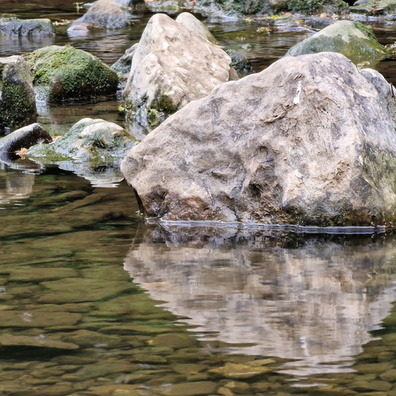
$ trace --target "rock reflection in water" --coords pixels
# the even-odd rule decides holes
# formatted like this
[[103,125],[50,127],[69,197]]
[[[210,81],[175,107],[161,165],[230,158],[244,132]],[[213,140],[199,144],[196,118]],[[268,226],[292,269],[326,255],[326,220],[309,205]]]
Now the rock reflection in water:
[[[306,238],[290,234],[263,231],[249,234],[235,229],[221,229],[198,227],[180,228],[164,225],[147,228],[143,242],[134,244],[125,259],[124,266],[134,280],[149,291],[153,299],[166,302],[162,305],[174,314],[187,317],[186,321],[193,326],[201,340],[217,340],[235,345],[228,352],[257,355],[276,356],[287,359],[298,359],[283,366],[283,372],[298,375],[332,372],[345,372],[353,361],[352,357],[362,351],[362,345],[373,339],[369,332],[379,328],[381,320],[389,313],[394,296],[395,266],[396,241],[384,236],[327,236]],[[238,344],[251,342],[256,345],[239,347]]]

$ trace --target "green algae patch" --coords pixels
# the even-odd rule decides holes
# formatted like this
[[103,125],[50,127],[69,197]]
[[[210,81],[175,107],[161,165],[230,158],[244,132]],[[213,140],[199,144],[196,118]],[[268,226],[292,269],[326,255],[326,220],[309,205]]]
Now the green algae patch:
[[118,80],[117,73],[109,67],[98,58],[82,50],[77,49],[69,45],[63,46],[57,46],[53,45],[37,50],[28,56],[28,63],[31,69],[33,76],[33,84],[36,92],[36,96],[38,100],[55,104],[67,101],[77,101],[94,99],[102,97],[106,97],[115,95],[117,88]]
[[337,52],[342,54],[351,60],[356,66],[373,66],[378,62],[390,56],[390,52],[378,42],[374,33],[370,28],[358,22],[348,21],[338,21],[292,47],[286,54],[288,56],[296,56],[324,52]]

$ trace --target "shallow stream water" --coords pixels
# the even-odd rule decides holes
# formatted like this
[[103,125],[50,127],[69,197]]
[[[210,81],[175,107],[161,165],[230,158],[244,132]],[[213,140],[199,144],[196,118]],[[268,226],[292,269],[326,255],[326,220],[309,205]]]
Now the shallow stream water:
[[[338,234],[327,232],[312,234],[296,229],[289,231],[238,226],[210,227],[206,224],[146,224],[138,213],[139,209],[131,190],[116,171],[73,169],[69,165],[44,167],[22,159],[14,164],[0,164],[0,395],[127,395],[131,396],[248,395],[396,395],[396,263],[396,237],[391,234]],[[258,30],[264,22],[247,21],[222,23],[205,20],[221,44],[240,51],[250,59],[257,72],[283,55],[289,47],[306,36],[323,21],[318,19],[289,26],[280,22],[269,31]],[[70,37],[62,33],[44,41],[0,38],[0,57],[18,54],[47,45],[68,43],[93,53],[111,65],[138,39],[150,14],[137,11],[135,25],[131,28],[88,36]],[[120,103],[114,101],[40,109],[40,122],[53,133],[64,131],[83,117],[97,117],[123,124],[123,117],[117,110]],[[0,12],[16,13],[20,18],[48,17],[61,23],[78,17],[75,3],[51,1],[20,2],[0,0]],[[394,25],[375,23],[376,32],[383,43],[395,42],[396,37]],[[391,82],[396,83],[395,61],[387,61],[376,66]]]

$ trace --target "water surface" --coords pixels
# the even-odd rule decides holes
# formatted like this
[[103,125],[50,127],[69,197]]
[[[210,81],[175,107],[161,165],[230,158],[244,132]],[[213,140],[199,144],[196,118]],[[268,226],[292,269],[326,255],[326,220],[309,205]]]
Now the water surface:
[[[238,226],[214,227],[199,225],[146,224],[140,215],[137,201],[117,169],[76,169],[65,163],[59,167],[42,165],[23,159],[14,163],[2,164],[0,170],[0,395],[128,395],[139,396],[176,395],[355,395],[396,395],[396,337],[395,333],[396,243],[394,235],[380,234],[352,235],[309,234]],[[220,22],[205,20],[221,44],[239,51],[250,59],[257,72],[283,55],[290,46],[309,35],[320,21],[300,21],[290,27],[281,20],[268,31],[259,28],[268,26],[262,21]],[[44,45],[69,43],[93,53],[111,65],[138,38],[150,14],[139,10],[132,28],[82,37],[69,37],[65,32],[43,40],[9,38],[0,40],[0,55],[5,56],[31,51]],[[115,101],[45,108],[40,113],[40,122],[53,134],[60,134],[83,117],[99,117],[122,124],[123,116],[117,110],[120,103]],[[74,2],[1,2],[0,12],[13,12],[22,17],[48,17],[61,23],[78,17]],[[396,40],[393,25],[376,24],[381,42]],[[386,61],[376,67],[395,83],[394,61]]]

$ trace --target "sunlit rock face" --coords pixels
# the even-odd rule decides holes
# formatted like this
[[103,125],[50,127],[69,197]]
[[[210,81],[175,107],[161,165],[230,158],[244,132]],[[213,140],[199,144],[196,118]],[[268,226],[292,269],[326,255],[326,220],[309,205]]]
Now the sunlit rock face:
[[249,223],[313,225],[318,226],[352,226],[387,225],[392,229],[396,224],[396,187],[394,181],[396,166],[395,112],[396,102],[393,89],[381,74],[373,70],[360,71],[343,55],[331,52],[282,58],[261,72],[216,86],[208,96],[191,102],[170,117],[129,152],[121,167],[123,173],[138,195],[147,217],[159,217],[165,220],[207,220]]
[[[395,243],[391,241],[366,239],[355,245],[354,239],[347,240],[341,237],[301,239],[286,234],[282,235],[261,232],[250,236],[239,233],[233,229],[207,229],[199,227],[170,232],[158,229],[149,229],[146,242],[133,246],[125,260],[124,267],[134,280],[148,290],[154,299],[165,301],[163,306],[170,311],[187,319],[202,340],[217,340],[235,345],[229,348],[230,352],[265,356],[275,356],[287,359],[299,359],[284,365],[281,370],[298,375],[327,372],[349,371],[348,366],[353,356],[362,351],[361,347],[372,338],[369,331],[377,329],[381,320],[387,316],[394,296],[391,282],[395,280],[393,259],[396,249]],[[251,346],[240,346],[250,342]]]

